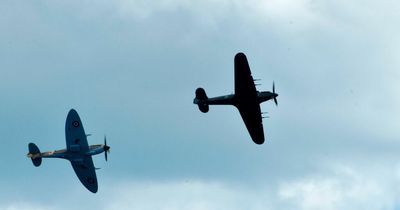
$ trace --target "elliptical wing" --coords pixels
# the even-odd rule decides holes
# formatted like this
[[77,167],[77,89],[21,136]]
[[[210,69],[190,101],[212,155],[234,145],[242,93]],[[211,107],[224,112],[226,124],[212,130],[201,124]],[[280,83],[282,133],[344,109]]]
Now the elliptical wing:
[[66,121],[65,132],[66,138],[66,142],[67,150],[71,152],[78,153],[83,154],[81,153],[86,153],[89,149],[87,139],[82,123],[78,114],[74,109],[71,109],[68,114]]
[[79,159],[71,160],[71,164],[76,174],[83,185],[90,191],[94,193],[96,193],[98,189],[97,176],[96,178],[95,168],[91,156],[86,156],[81,159]]

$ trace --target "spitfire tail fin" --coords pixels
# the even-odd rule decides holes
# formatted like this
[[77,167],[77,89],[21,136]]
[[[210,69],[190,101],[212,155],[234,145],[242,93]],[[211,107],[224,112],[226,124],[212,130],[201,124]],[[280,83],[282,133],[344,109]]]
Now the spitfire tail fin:
[[195,99],[194,100],[194,104],[197,104],[201,112],[205,113],[209,111],[208,98],[204,89],[202,88],[197,88],[195,93],[196,95]]
[[34,165],[35,166],[37,167],[41,165],[42,159],[40,151],[38,147],[33,143],[29,143],[28,147],[29,149],[29,153],[27,155],[32,161]]

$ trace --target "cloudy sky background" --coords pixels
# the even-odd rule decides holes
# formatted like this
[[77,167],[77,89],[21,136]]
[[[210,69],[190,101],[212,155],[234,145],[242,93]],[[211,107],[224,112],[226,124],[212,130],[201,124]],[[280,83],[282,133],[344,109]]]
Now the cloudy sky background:
[[[0,4],[0,91],[2,108],[0,112],[0,137],[2,144],[0,186],[0,210],[123,209],[201,210],[210,209],[348,210],[391,210],[400,209],[400,139],[399,124],[400,62],[398,58],[400,51],[400,2],[389,1],[266,0],[235,1],[219,0],[192,1],[176,0],[163,0],[155,2],[128,0],[39,1],[3,0]],[[195,89],[201,85],[210,97],[233,92],[233,56],[240,51],[246,53],[254,77],[262,80],[258,90],[271,90],[273,80],[279,94],[279,108],[270,102],[264,103],[261,110],[269,112],[270,118],[263,121],[267,140],[261,147],[252,142],[238,112],[232,107],[210,107],[210,113],[202,114],[192,102]],[[66,114],[71,107],[80,113],[90,144],[102,143],[105,133],[112,148],[108,163],[102,155],[94,157],[99,183],[99,192],[93,195],[81,185],[68,162],[63,160],[44,160],[41,167],[35,168],[26,156],[28,142],[35,142],[42,151],[65,148],[64,130]]]

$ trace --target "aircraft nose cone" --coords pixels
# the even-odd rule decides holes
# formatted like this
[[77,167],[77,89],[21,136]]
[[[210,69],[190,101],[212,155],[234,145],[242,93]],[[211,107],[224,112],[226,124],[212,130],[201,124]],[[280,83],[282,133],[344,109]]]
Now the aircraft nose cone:
[[278,103],[277,98],[278,94],[274,92],[273,94],[273,98],[274,102],[276,105],[277,107],[278,105]]
[[107,151],[111,148],[109,146],[105,145],[104,147],[104,151]]

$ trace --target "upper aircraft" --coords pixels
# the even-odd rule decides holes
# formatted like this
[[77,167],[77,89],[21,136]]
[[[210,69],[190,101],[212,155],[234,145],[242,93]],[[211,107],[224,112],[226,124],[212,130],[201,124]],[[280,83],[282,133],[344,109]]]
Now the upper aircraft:
[[242,53],[237,53],[234,59],[235,83],[235,93],[228,95],[211,98],[208,98],[204,89],[202,88],[197,88],[195,94],[196,96],[193,103],[198,105],[201,112],[205,113],[209,111],[209,105],[233,105],[238,109],[252,139],[257,144],[263,144],[265,140],[262,121],[262,113],[260,108],[260,104],[266,101],[273,99],[276,105],[278,105],[277,98],[278,94],[275,91],[275,86],[273,82],[272,92],[268,91],[257,91],[252,75],[250,69],[246,56]]
[[105,136],[104,139],[104,144],[88,145],[87,138],[90,135],[86,135],[79,116],[77,112],[73,109],[71,109],[68,114],[66,121],[65,131],[66,139],[66,149],[45,152],[41,153],[38,147],[33,143],[29,143],[29,152],[27,155],[36,167],[40,166],[43,158],[60,158],[69,160],[76,174],[83,185],[90,191],[95,194],[98,190],[98,185],[96,175],[94,164],[91,156],[104,152],[106,161],[107,161],[107,154],[110,150],[110,148],[107,144]]

